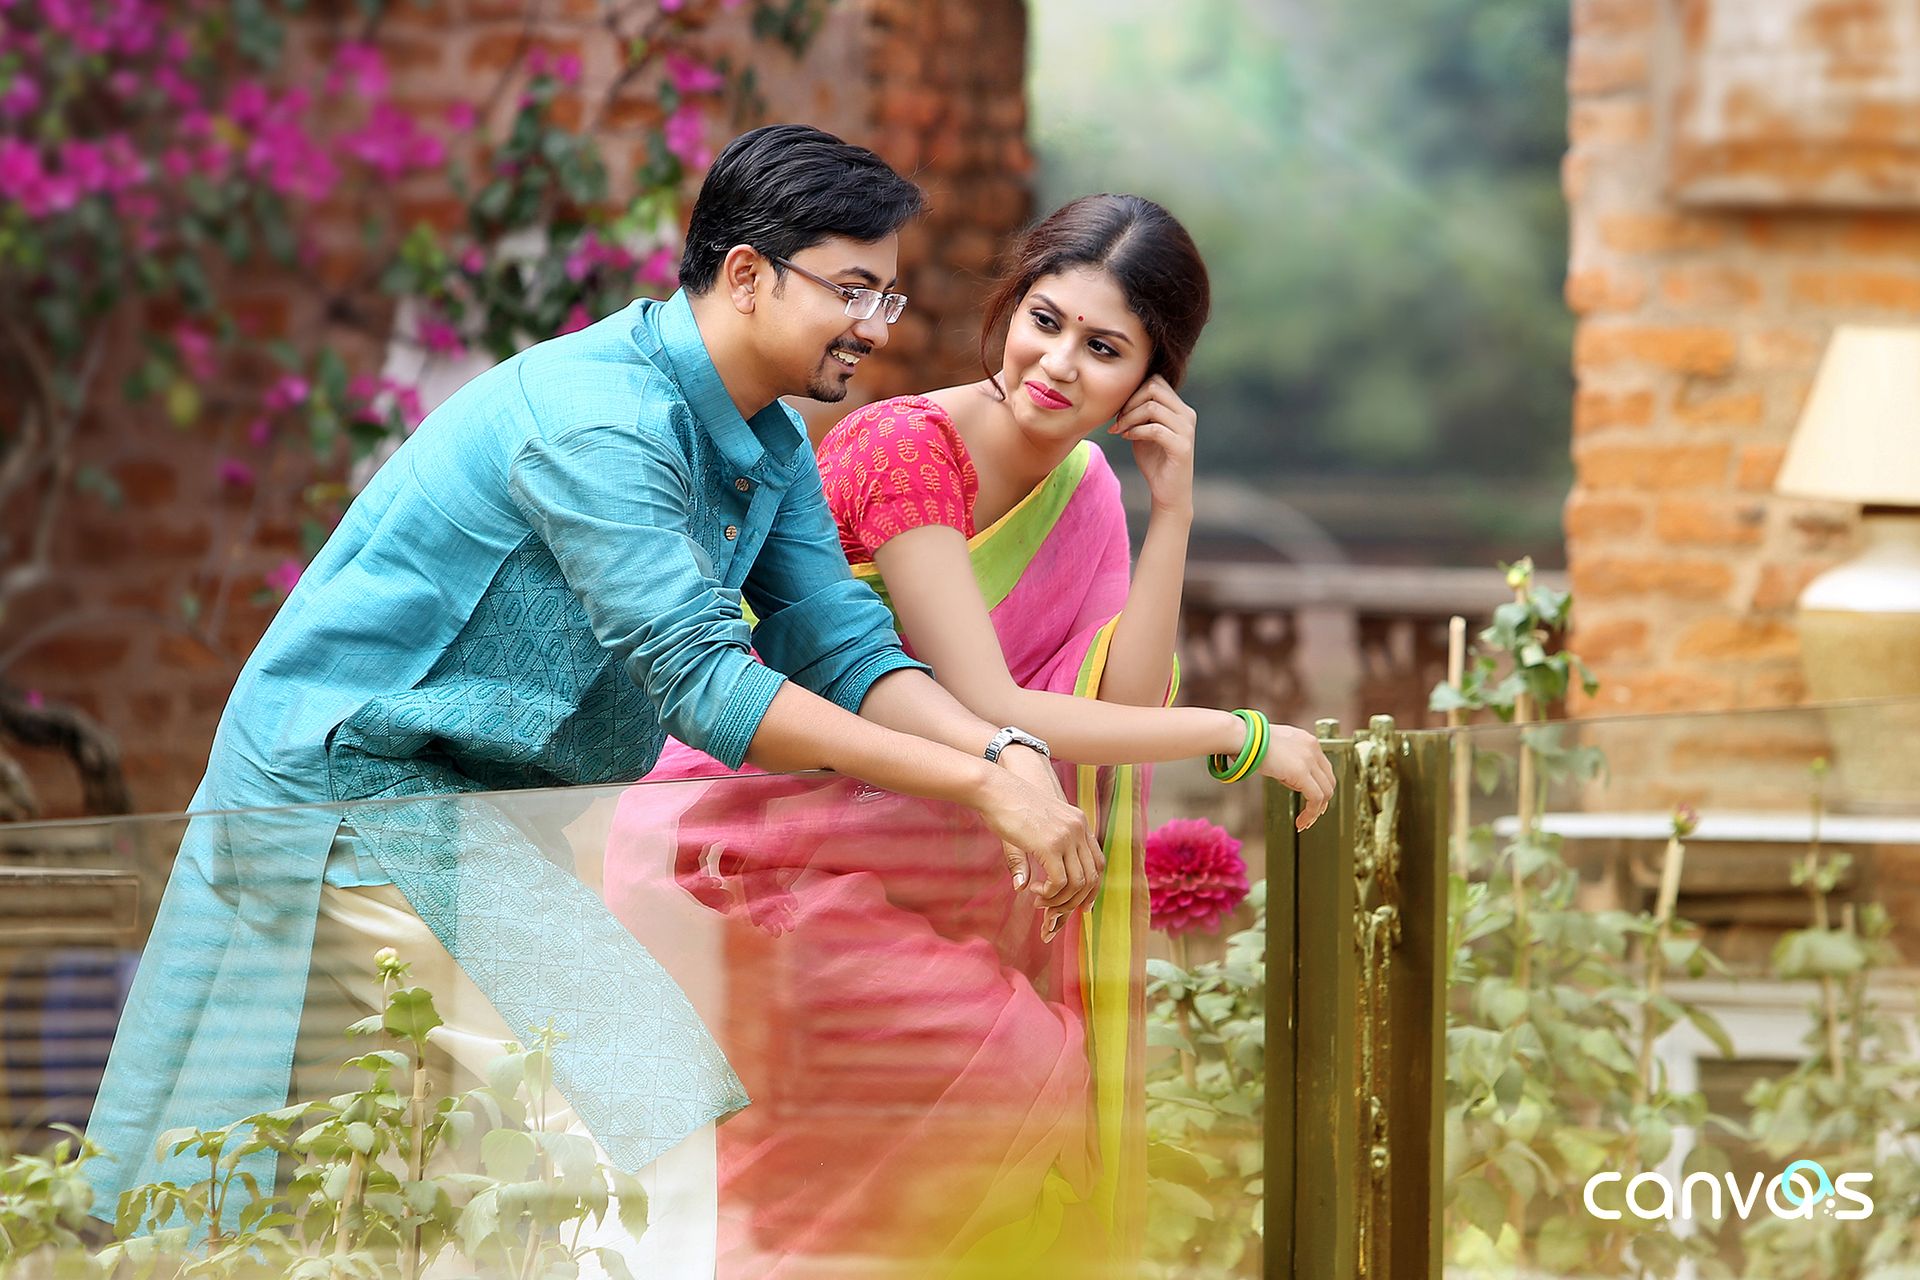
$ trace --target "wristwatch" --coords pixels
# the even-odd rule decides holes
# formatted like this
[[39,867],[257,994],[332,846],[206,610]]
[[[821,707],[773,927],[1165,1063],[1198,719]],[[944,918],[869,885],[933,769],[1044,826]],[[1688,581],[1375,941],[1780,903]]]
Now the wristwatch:
[[1009,726],[1000,729],[986,747],[984,757],[989,763],[997,763],[999,756],[1008,746],[1016,744],[1031,748],[1047,759],[1051,759],[1050,750],[1043,740],[1021,729]]

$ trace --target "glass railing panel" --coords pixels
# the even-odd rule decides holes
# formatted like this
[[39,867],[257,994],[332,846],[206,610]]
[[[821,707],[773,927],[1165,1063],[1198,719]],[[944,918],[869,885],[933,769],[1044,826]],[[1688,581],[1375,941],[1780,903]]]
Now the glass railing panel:
[[1886,1277],[1915,1254],[1907,1211],[1916,1182],[1914,967],[1920,952],[1920,699],[1777,710],[1590,720],[1537,727],[1479,726],[1448,739],[1456,765],[1469,773],[1466,816],[1453,827],[1443,1222],[1449,1275]]
[[[130,1207],[164,1249],[193,1258],[244,1252],[285,1270],[338,1249],[402,1275],[439,1265],[528,1274],[569,1253],[590,1272],[612,1248],[634,1275],[1144,1275],[1204,1253],[1223,1275],[1259,1273],[1259,1026],[1234,1027],[1238,1099],[1214,1109],[1202,1097],[1216,1044],[1194,1045],[1199,1093],[1160,1101],[1200,1117],[1177,1126],[1190,1164],[1158,1145],[1150,1168],[1147,1098],[1186,1088],[1180,1047],[1146,1040],[1144,954],[1222,968],[1258,897],[1178,944],[1149,940],[1148,893],[1137,851],[1151,823],[1135,789],[1103,770],[1095,813],[1111,855],[1100,902],[1048,943],[1032,895],[1014,892],[1003,846],[969,812],[822,775],[738,778],[0,827],[4,901],[4,1140],[16,1153],[48,1152],[62,1125],[84,1126],[105,1150],[84,1168],[103,1205],[126,1186],[178,1185],[186,1202],[148,1192]],[[1155,814],[1219,818],[1257,839],[1257,814],[1203,811],[1213,788]],[[33,1229],[11,1199],[10,1235],[62,1239],[57,1205]],[[283,1196],[289,1218],[242,1216],[255,1191]],[[64,1226],[98,1251],[115,1231],[68,1215]],[[217,1222],[204,1192],[210,1172],[225,1192]]]

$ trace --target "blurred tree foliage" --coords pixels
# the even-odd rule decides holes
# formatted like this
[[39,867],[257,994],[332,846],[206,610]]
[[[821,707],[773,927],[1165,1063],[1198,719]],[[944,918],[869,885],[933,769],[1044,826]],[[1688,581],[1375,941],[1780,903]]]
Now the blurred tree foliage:
[[1167,203],[1193,231],[1210,264],[1216,307],[1187,384],[1206,433],[1200,469],[1297,482],[1304,474],[1523,482],[1550,496],[1567,475],[1571,321],[1561,297],[1567,242],[1558,166],[1565,147],[1566,0],[1215,0],[1035,0],[1031,10],[1030,92],[1043,209],[1090,190],[1134,190]]

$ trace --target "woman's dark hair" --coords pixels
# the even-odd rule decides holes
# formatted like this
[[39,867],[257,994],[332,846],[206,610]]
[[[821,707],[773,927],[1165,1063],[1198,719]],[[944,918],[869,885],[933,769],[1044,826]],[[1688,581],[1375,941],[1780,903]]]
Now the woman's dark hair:
[[1177,387],[1210,311],[1210,287],[1204,262],[1187,230],[1162,206],[1141,196],[1103,193],[1076,198],[1025,231],[1009,252],[1003,272],[986,305],[980,340],[980,360],[990,379],[998,375],[989,354],[994,337],[1035,282],[1045,276],[1082,267],[1104,270],[1119,284],[1131,311],[1141,322],[1153,347],[1147,376],[1158,374]]
[[812,127],[790,124],[765,126],[736,137],[720,152],[704,179],[692,211],[678,281],[689,293],[704,294],[714,283],[726,254],[735,245],[748,244],[768,257],[789,257],[830,237],[844,237],[861,242],[874,242],[894,233],[925,210],[925,194],[869,150]]

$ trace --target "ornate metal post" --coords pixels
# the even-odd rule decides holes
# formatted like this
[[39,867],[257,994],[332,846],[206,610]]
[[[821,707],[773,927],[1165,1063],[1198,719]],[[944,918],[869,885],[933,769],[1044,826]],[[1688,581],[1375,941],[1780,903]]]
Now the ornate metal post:
[[1268,1046],[1267,1272],[1268,1276],[1352,1276],[1380,1280],[1439,1275],[1440,1134],[1444,1017],[1446,847],[1449,757],[1442,735],[1406,735],[1381,715],[1355,740],[1340,739],[1333,721],[1316,726],[1337,772],[1338,802],[1311,832],[1295,835],[1288,793],[1270,785],[1268,797]]

